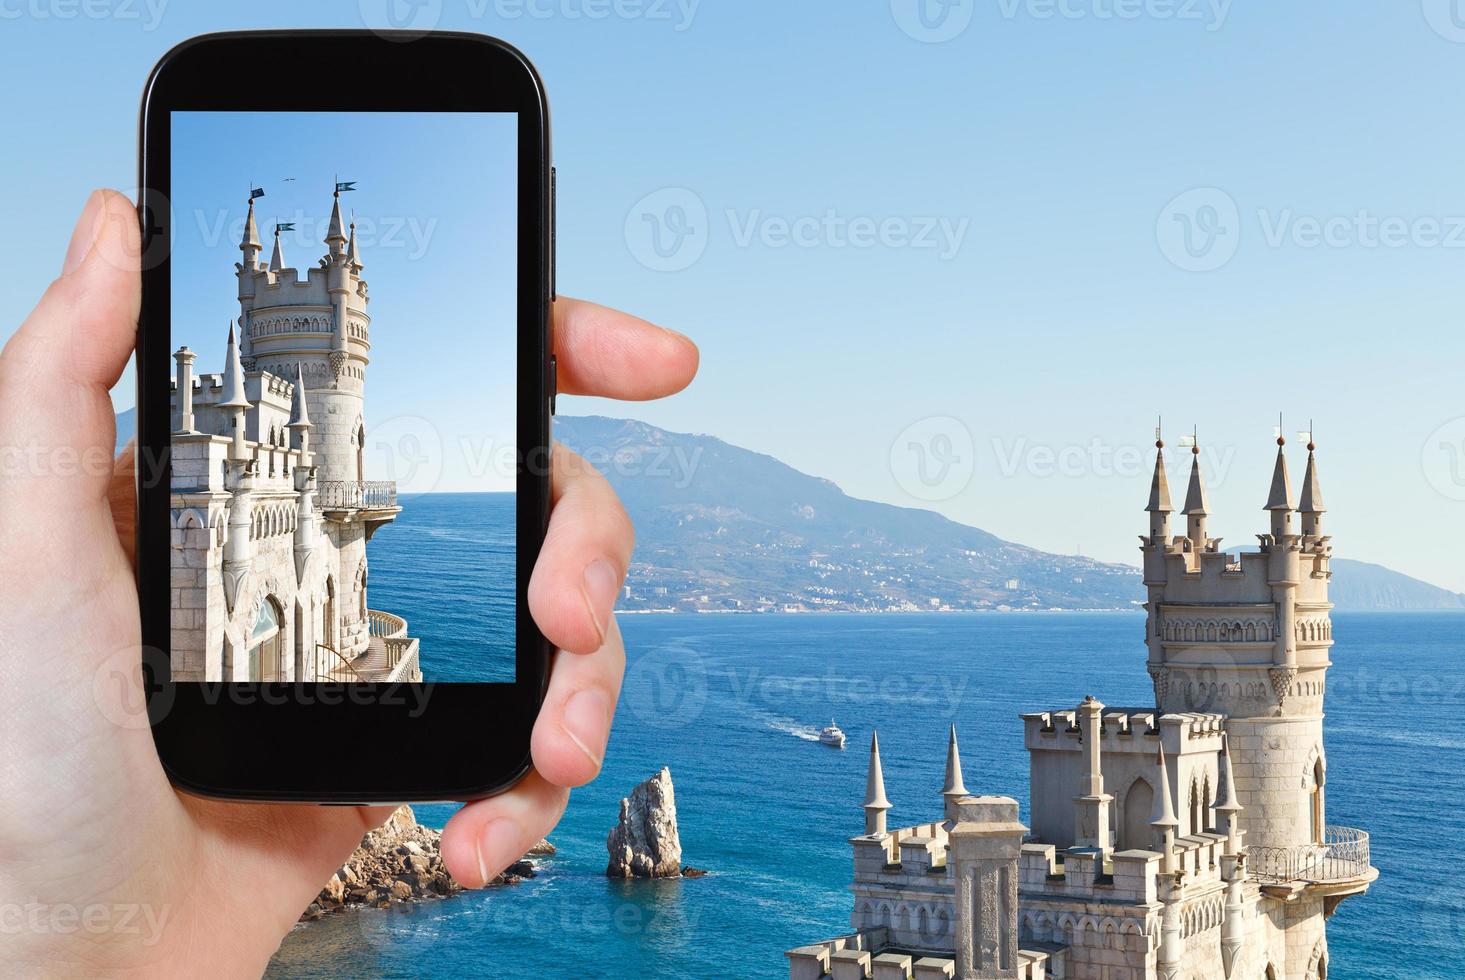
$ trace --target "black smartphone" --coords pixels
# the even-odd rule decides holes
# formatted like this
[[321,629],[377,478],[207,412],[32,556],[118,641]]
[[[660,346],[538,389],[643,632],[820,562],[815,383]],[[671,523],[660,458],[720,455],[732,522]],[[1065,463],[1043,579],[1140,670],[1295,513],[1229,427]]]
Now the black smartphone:
[[526,586],[547,528],[554,368],[549,325],[553,291],[553,185],[547,104],[538,74],[522,54],[501,41],[469,34],[291,30],[199,36],[169,51],[148,78],[141,107],[139,209],[143,232],[142,304],[137,343],[138,577],[150,718],[162,764],[180,789],[220,799],[353,803],[472,799],[504,790],[529,769],[529,737],[548,679],[549,649],[526,611]]

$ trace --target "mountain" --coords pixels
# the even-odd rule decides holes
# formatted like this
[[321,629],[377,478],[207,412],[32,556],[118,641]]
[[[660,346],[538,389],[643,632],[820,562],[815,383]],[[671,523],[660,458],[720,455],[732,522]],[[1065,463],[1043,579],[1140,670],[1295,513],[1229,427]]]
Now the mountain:
[[637,526],[637,548],[622,608],[702,610],[895,609],[1129,609],[1143,598],[1137,569],[1076,556],[1054,555],[1010,542],[929,511],[854,499],[830,482],[800,472],[774,458],[703,435],[675,434],[640,422],[599,417],[557,417],[556,439],[588,458],[614,485]]
[[1330,588],[1330,597],[1338,609],[1357,611],[1410,611],[1465,610],[1465,595],[1449,591],[1376,564],[1355,560],[1335,558],[1332,563],[1334,575]]

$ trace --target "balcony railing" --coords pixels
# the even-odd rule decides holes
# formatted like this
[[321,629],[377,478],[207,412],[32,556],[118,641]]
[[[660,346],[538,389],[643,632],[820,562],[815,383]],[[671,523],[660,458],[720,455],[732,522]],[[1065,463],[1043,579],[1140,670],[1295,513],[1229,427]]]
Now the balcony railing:
[[1369,833],[1351,828],[1327,826],[1320,843],[1287,847],[1252,846],[1248,849],[1251,877],[1265,883],[1283,883],[1299,881],[1314,883],[1343,882],[1367,876],[1370,869]]
[[318,500],[324,509],[395,508],[397,490],[395,481],[322,481],[318,489]]
[[386,638],[394,638],[405,637],[407,630],[407,622],[403,618],[387,612],[368,609],[368,624],[370,636]]

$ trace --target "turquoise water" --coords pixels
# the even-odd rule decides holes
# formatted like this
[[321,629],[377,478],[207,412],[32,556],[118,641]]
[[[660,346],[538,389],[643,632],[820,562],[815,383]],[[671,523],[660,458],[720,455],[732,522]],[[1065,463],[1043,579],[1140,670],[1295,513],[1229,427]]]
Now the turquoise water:
[[399,501],[403,509],[395,521],[379,529],[368,543],[368,600],[371,607],[407,618],[410,635],[420,638],[419,657],[425,680],[433,682],[514,680],[515,495],[511,493],[454,493],[404,496]]
[[[604,773],[597,783],[576,792],[554,840],[561,850],[531,882],[403,910],[353,913],[300,927],[285,941],[272,969],[273,976],[786,977],[783,950],[848,929],[850,857],[847,838],[859,832],[870,727],[879,725],[893,826],[928,820],[939,814],[946,724],[959,725],[967,787],[1026,799],[1027,764],[1018,712],[1077,704],[1088,692],[1113,705],[1151,703],[1152,693],[1143,665],[1142,618],[1133,614],[921,615],[622,616],[631,664]],[[1367,896],[1345,900],[1329,927],[1332,979],[1460,977],[1465,921],[1455,855],[1465,832],[1465,615],[1338,614],[1328,690],[1328,822],[1370,830],[1381,879]],[[622,794],[665,763],[674,775],[685,861],[713,872],[704,879],[626,884],[604,879],[604,839]],[[811,741],[813,730],[833,716],[849,734],[850,749],[841,753]],[[422,807],[419,813],[440,825],[450,808]]]

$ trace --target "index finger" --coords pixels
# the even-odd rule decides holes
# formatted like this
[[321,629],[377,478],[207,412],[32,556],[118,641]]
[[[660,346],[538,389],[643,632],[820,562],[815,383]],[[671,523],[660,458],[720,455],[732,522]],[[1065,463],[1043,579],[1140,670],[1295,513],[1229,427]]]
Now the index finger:
[[686,336],[621,312],[589,302],[559,296],[554,305],[554,348],[557,359],[558,387],[559,393],[600,396],[625,400],[650,400],[676,393],[688,385],[696,373],[699,357],[697,346]]

